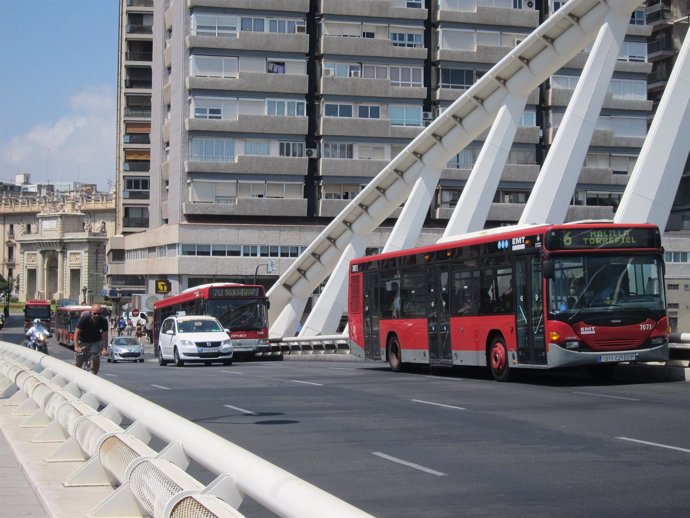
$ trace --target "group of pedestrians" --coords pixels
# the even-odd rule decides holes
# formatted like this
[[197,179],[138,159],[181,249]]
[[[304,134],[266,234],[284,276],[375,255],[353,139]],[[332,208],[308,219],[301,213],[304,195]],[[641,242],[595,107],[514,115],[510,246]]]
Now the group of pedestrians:
[[143,338],[149,338],[150,322],[148,318],[137,318],[136,324],[129,318],[125,319],[125,316],[120,316],[118,320],[113,322],[113,331],[117,333],[118,336],[135,336],[141,344]]

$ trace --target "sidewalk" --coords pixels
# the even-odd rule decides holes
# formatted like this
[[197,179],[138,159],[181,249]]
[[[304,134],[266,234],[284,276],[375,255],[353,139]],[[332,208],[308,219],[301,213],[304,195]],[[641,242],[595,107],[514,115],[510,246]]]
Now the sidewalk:
[[11,447],[5,438],[4,430],[0,430],[0,503],[0,517],[4,518],[17,517],[33,517],[40,518],[49,516],[45,512],[18,462]]

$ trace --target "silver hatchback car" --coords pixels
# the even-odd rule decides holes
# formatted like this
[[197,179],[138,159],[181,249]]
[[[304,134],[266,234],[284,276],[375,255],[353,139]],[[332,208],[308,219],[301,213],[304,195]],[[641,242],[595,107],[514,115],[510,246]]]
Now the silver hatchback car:
[[122,336],[118,337],[113,337],[108,347],[107,356],[107,361],[114,363],[122,361],[144,362],[144,348],[135,337]]

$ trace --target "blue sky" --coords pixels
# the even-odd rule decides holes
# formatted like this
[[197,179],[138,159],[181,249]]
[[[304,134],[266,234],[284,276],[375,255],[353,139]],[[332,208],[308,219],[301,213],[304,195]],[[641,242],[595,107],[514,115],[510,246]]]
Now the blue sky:
[[96,182],[101,190],[115,179],[115,136],[118,35],[118,0],[19,0],[2,2],[0,14],[0,71],[0,181],[13,183],[16,173],[30,173],[32,182],[79,180],[83,182]]

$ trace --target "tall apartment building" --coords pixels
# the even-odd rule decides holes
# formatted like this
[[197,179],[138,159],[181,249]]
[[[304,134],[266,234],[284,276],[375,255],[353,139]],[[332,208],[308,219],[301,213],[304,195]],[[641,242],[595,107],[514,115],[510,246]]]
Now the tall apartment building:
[[[171,280],[174,292],[205,281],[267,279],[265,266],[273,258],[280,274],[342,208],[435,117],[449,105],[562,3],[555,0],[536,4],[528,0],[174,0],[153,1],[150,170],[135,176],[149,181],[148,230],[136,234],[126,215],[145,208],[122,183],[121,215],[123,237],[111,240],[109,259],[111,285],[151,291],[156,277]],[[643,141],[651,102],[647,101],[647,38],[651,33],[641,8],[632,19],[567,219],[611,218]],[[489,214],[488,227],[517,222],[588,56],[585,50],[530,96],[510,156]],[[480,140],[459,153],[444,169],[420,244],[435,241],[458,200],[482,144]],[[131,164],[145,153],[119,140],[123,164]],[[121,105],[140,98],[121,82]],[[384,227],[374,235],[370,247],[382,247],[388,234]],[[142,62],[128,62],[121,52],[125,75]],[[122,3],[124,13],[133,16],[136,0]],[[137,6],[144,16],[141,21],[149,20],[150,8]],[[129,132],[121,111],[123,138]],[[123,169],[120,181],[135,177]],[[121,35],[126,43],[134,38],[125,31]]]

